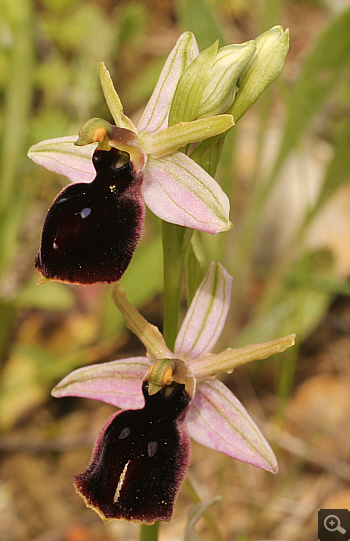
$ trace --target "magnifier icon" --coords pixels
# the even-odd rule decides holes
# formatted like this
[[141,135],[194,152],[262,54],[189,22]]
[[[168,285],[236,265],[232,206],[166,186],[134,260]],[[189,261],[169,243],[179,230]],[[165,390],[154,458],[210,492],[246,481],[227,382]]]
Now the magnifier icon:
[[341,526],[340,519],[335,515],[328,515],[324,520],[324,526],[327,530],[331,532],[338,531],[342,534],[346,534],[346,530]]

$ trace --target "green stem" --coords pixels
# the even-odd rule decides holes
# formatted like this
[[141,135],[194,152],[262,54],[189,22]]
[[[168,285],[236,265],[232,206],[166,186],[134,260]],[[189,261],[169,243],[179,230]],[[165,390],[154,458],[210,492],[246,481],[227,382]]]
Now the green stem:
[[164,280],[164,324],[163,335],[169,349],[173,350],[178,330],[178,325],[180,309],[184,262],[187,248],[193,232],[193,230],[166,222],[162,222],[163,250]]
[[159,522],[157,522],[152,525],[148,526],[142,524],[140,530],[140,541],[158,541]]

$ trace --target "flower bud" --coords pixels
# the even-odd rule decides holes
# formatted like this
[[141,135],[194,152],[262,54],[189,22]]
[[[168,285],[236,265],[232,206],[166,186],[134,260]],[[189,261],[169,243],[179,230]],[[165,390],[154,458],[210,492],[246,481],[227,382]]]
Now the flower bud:
[[255,40],[256,48],[255,52],[245,72],[242,74],[238,83],[238,89],[235,100],[230,108],[226,112],[233,115],[235,122],[241,118],[245,113],[257,100],[263,92],[281,73],[289,47],[289,30],[284,31],[281,26],[276,26],[264,33]]
[[198,112],[198,117],[201,118],[221,114],[229,108],[234,99],[236,88],[236,83],[241,74],[246,67],[253,56],[256,46],[254,40],[241,44],[230,45],[219,49],[211,69],[209,81],[203,92]]

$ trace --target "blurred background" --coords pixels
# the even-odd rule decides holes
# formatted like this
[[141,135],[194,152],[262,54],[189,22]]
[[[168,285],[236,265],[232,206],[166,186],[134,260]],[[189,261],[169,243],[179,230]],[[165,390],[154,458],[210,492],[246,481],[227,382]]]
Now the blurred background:
[[[190,538],[208,541],[315,540],[318,508],[350,508],[349,376],[350,340],[350,256],[349,113],[350,12],[346,0],[154,0],[136,1],[102,0],[0,0],[0,90],[1,94],[0,251],[1,386],[0,405],[0,538],[9,541],[137,541],[139,529],[136,525],[118,521],[106,526],[75,494],[70,478],[87,467],[94,439],[113,408],[91,400],[50,398],[50,389],[73,368],[143,353],[142,345],[127,330],[111,299],[111,285],[80,287],[57,283],[36,286],[39,276],[33,265],[47,208],[67,180],[38,167],[25,156],[29,146],[44,139],[77,133],[81,125],[92,116],[111,119],[99,85],[98,64],[102,59],[110,71],[127,115],[137,121],[150,95],[164,61],[182,31],[193,30],[202,50],[219,37],[221,46],[251,40],[277,23],[290,28],[291,43],[284,72],[227,136],[217,178],[231,200],[232,231],[216,236],[200,234],[202,269],[213,259],[220,261],[234,277],[231,311],[217,350],[260,342],[295,332],[298,344],[283,354],[237,369],[224,379],[262,429],[279,459],[280,471],[274,476],[194,444],[189,475],[197,493],[204,502],[220,495],[222,500],[211,509],[212,521],[201,518]],[[159,220],[149,212],[140,246],[121,282],[131,302],[153,323],[162,327],[162,256]],[[172,522],[161,526],[160,539],[164,541],[183,540],[189,513],[193,505],[193,493],[181,489]]]

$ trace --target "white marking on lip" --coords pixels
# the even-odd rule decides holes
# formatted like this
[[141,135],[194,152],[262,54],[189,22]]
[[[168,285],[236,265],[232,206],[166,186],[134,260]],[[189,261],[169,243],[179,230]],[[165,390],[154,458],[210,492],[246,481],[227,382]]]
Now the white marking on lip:
[[125,465],[123,470],[119,478],[118,484],[114,495],[113,502],[113,503],[117,503],[118,500],[120,496],[120,493],[122,489],[128,466],[130,462],[130,459]]
[[87,218],[91,213],[91,208],[86,207],[88,208],[84,208],[80,211],[80,215],[82,219]]
[[157,448],[158,444],[157,441],[150,441],[148,444],[148,455],[149,457],[153,457],[155,455]]
[[126,427],[121,431],[121,432],[119,436],[119,439],[124,439],[129,436],[131,431],[130,432],[130,428]]

